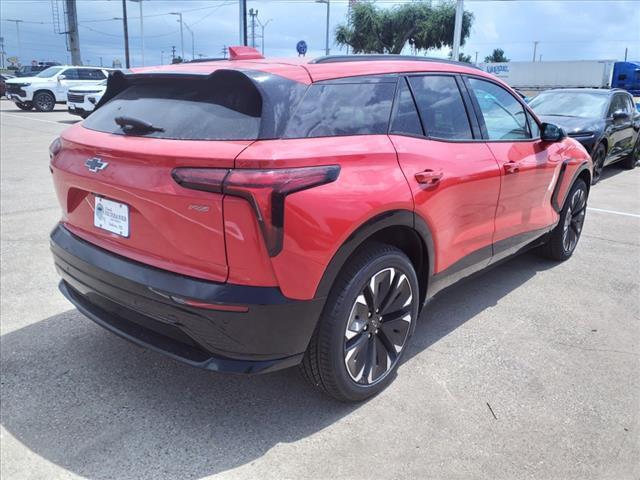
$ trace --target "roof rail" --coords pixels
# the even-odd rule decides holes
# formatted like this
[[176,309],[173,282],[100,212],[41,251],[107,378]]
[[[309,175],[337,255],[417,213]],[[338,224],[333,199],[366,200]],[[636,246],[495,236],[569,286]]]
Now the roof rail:
[[197,63],[215,61],[220,61],[227,60],[226,58],[218,57],[210,57],[206,58],[200,58],[189,60],[182,63]]
[[344,62],[377,61],[417,61],[426,62],[443,63],[464,66],[479,69],[475,65],[462,62],[445,59],[431,57],[393,54],[360,54],[356,55],[332,55],[319,57],[309,62],[313,64],[335,63]]

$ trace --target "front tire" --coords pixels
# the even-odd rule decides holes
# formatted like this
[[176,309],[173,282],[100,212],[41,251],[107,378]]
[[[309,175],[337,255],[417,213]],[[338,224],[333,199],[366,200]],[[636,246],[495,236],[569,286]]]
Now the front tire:
[[417,276],[409,258],[400,249],[384,244],[372,243],[353,257],[343,269],[335,282],[326,304],[318,326],[312,338],[301,366],[302,373],[310,383],[335,399],[345,402],[359,402],[376,395],[392,382],[417,319],[419,307],[419,290]]
[[30,102],[16,102],[15,105],[20,109],[24,111],[29,111],[33,109],[33,104]]
[[48,112],[52,111],[55,107],[55,97],[51,93],[47,92],[39,92],[34,95],[33,104],[36,110],[40,112]]
[[604,167],[604,163],[606,156],[606,149],[603,143],[599,143],[596,147],[592,156],[593,166],[593,174],[591,184],[594,185],[598,183],[601,179],[602,173]]
[[577,179],[570,191],[563,207],[560,213],[560,218],[558,223],[552,231],[548,240],[545,244],[540,247],[539,252],[544,256],[550,259],[558,261],[564,261],[570,258],[574,252],[581,235],[586,213],[588,192],[586,183],[581,179]]
[[634,169],[640,160],[640,134],[639,134],[633,149],[630,155],[625,158],[621,163],[624,169]]

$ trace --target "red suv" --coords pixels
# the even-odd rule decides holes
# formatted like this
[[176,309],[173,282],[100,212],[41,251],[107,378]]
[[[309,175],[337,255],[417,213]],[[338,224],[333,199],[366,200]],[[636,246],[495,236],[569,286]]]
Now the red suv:
[[155,67],[113,74],[98,108],[87,120],[68,129],[50,146],[51,170],[63,217],[50,236],[62,293],[86,316],[117,335],[189,364],[220,372],[261,373],[298,365],[313,384],[339,400],[360,402],[390,384],[422,309],[433,295],[455,282],[533,245],[556,261],[572,256],[584,221],[592,164],[584,148],[553,124],[541,124],[517,93],[493,76],[464,64],[400,56],[325,57],[305,63],[294,60],[265,60],[252,49],[235,48],[231,60]]

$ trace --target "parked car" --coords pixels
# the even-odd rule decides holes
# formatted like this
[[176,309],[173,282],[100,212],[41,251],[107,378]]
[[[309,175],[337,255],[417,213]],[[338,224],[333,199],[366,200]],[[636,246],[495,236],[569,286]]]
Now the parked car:
[[44,112],[52,111],[57,103],[66,103],[68,88],[99,84],[108,77],[108,71],[102,68],[94,67],[54,66],[46,69],[32,77],[15,78],[6,82],[8,96],[21,110],[30,110],[34,108],[39,111]]
[[19,67],[16,71],[16,77],[29,77],[34,76],[52,66],[56,66],[61,64],[54,62],[41,62],[36,65],[26,65]]
[[88,117],[102,97],[106,89],[107,81],[105,80],[95,85],[92,85],[76,87],[69,89],[67,96],[67,102],[68,112],[74,115],[78,115],[84,118]]
[[625,168],[635,168],[640,152],[640,114],[634,106],[633,98],[628,92],[618,89],[609,90],[595,89],[555,89],[543,92],[530,101],[530,106],[538,115],[541,120],[555,123],[565,129],[569,136],[579,141],[592,156],[594,165],[593,180],[594,185],[600,180],[603,168],[615,162],[621,162]]
[[0,74],[0,97],[5,96],[6,94],[6,80],[13,78],[15,77],[12,75],[7,74],[3,73],[4,74]]
[[223,372],[262,373],[298,365],[313,385],[342,401],[361,401],[379,392],[392,381],[421,311],[433,295],[459,280],[535,245],[545,256],[560,261],[570,258],[576,247],[584,223],[592,161],[583,147],[553,124],[542,123],[518,95],[499,79],[465,64],[398,56],[326,57],[301,65],[265,60],[254,48],[230,47],[231,60],[155,67],[132,73],[114,72],[100,106],[83,122],[70,127],[50,146],[52,176],[63,217],[50,236],[62,293],[93,321],[126,339],[197,367]]

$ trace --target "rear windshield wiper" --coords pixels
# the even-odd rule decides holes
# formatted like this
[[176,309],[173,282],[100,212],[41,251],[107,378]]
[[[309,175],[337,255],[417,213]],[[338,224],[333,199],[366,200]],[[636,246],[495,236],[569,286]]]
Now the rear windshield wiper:
[[130,132],[137,132],[141,133],[146,132],[161,132],[165,130],[163,128],[157,127],[146,121],[132,117],[126,116],[119,116],[115,118],[115,123],[119,125],[125,133]]

